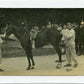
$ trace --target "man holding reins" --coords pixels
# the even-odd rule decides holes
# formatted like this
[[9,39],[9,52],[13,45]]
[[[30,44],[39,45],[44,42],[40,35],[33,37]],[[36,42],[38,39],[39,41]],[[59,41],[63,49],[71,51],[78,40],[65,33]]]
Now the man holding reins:
[[64,33],[65,32],[61,32],[61,33],[65,39],[64,38],[65,42],[66,50],[66,54],[67,62],[68,62],[65,66],[65,67],[69,67],[72,66],[72,59],[74,63],[74,68],[78,66],[78,63],[76,59],[75,60],[76,55],[75,46],[75,31],[74,31],[71,23],[67,23],[67,27],[66,25],[67,29],[68,30]]

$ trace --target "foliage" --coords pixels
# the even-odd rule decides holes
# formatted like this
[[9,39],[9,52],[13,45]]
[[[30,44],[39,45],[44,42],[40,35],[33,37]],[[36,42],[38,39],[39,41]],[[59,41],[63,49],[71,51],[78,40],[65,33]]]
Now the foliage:
[[21,8],[23,9],[16,8],[18,9],[12,8],[13,9],[9,8],[5,9],[6,8],[1,8],[0,11],[0,16],[1,22],[0,20],[1,25],[0,23],[0,28],[2,27],[2,23],[4,25],[9,23],[12,24],[10,23],[17,24],[18,20],[22,19],[26,21],[25,22],[28,29],[28,25],[30,27],[34,25],[43,26],[41,25],[46,25],[49,20],[51,23],[62,24],[69,22],[75,22],[80,23],[81,20],[84,19],[84,9],[43,9],[39,8],[37,9],[31,8],[33,9],[29,9],[25,8],[27,9]]

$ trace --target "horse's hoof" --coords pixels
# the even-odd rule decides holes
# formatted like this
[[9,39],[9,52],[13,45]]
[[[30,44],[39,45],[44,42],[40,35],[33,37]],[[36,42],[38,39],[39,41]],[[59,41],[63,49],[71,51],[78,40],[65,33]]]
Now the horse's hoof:
[[30,68],[28,68],[25,70],[30,70]]
[[60,69],[61,67],[56,66],[57,69]]
[[66,71],[69,71],[67,72],[74,70],[70,68],[71,69],[66,69]]
[[73,68],[74,66],[74,68],[78,67],[78,64],[74,64]]
[[63,62],[58,60],[57,60],[54,62]]
[[33,67],[31,67],[31,69],[36,69]]
[[57,64],[56,68],[59,69],[61,68],[61,63]]
[[80,52],[79,54],[78,52],[77,56],[81,56]]
[[60,63],[65,61],[67,60],[60,60],[62,61],[57,60],[54,62],[60,62]]

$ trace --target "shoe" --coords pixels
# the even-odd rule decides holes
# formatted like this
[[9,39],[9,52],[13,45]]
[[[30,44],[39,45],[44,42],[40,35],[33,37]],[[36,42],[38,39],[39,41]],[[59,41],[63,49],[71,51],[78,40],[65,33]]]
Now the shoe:
[[0,73],[1,72],[5,70],[0,69]]
[[73,69],[69,68],[71,69],[66,69],[66,71],[73,71]]
[[64,65],[64,67],[68,67],[72,65],[71,64],[68,64]]
[[74,68],[78,67],[78,64],[74,64],[73,68],[74,66]]
[[69,68],[71,69],[66,69],[66,71],[73,71],[73,69]]
[[58,63],[56,67],[58,69],[60,69],[62,64],[60,63]]

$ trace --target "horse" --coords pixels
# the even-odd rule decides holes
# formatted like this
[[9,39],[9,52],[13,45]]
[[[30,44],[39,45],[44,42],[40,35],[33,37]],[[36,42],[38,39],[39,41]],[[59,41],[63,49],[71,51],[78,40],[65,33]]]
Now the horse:
[[[21,44],[21,45],[23,48],[27,56],[28,64],[27,70],[34,69],[35,64],[34,59],[32,53],[32,43],[30,39],[30,31],[32,30],[25,29],[21,27],[16,26],[18,25],[11,24],[11,26],[10,24],[6,30],[6,34],[5,39],[7,40],[8,37],[12,34],[14,34],[19,40]],[[62,61],[61,50],[59,46],[59,44],[61,40],[61,35],[59,31],[58,32],[56,28],[51,28],[53,29],[46,29],[46,31],[44,31],[38,32],[37,36],[35,40],[35,42],[36,48],[46,45],[47,43],[51,43],[51,44],[55,49],[56,50],[59,57],[58,63],[60,63],[61,65]],[[43,40],[44,41],[41,40],[42,38]],[[44,35],[43,37],[41,36]],[[31,64],[32,61],[32,66]]]

